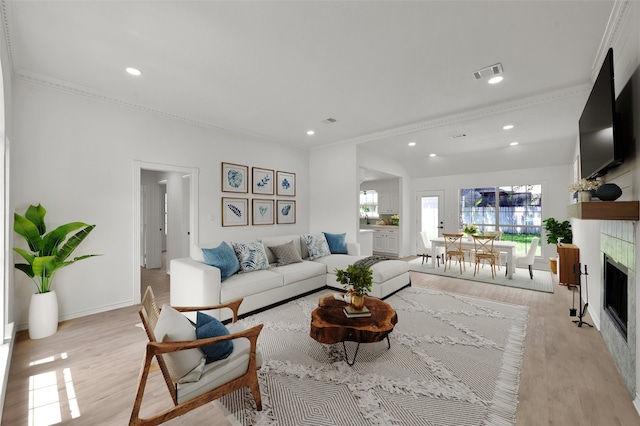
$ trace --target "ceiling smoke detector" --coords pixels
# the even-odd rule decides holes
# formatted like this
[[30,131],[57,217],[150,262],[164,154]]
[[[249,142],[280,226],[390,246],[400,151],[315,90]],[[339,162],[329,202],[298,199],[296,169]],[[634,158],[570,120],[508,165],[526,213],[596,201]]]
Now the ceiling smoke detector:
[[331,124],[336,122],[338,121],[334,118],[330,118],[332,117],[328,118],[322,121],[323,123],[327,124]]
[[473,75],[476,80],[480,80],[489,79],[497,76],[501,76],[503,73],[502,63],[499,63],[473,72]]

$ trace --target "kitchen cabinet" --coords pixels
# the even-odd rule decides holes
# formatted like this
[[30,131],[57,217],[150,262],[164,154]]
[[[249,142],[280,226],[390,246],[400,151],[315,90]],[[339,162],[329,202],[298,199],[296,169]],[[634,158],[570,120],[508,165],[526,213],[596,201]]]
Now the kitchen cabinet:
[[383,192],[378,194],[378,214],[399,214],[399,195],[391,193],[385,193]]
[[387,254],[391,254],[397,256],[399,249],[399,238],[397,229],[388,229],[377,229],[374,231],[373,242],[373,250],[374,254],[378,253]]

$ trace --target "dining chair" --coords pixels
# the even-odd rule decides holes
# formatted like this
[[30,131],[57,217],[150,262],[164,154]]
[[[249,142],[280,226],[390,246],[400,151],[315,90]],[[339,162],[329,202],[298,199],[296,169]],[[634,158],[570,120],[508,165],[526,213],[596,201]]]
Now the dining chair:
[[460,273],[463,274],[463,266],[466,272],[466,265],[464,265],[466,254],[462,247],[462,234],[449,234],[443,233],[443,235],[445,246],[445,260],[444,264],[446,273],[447,267],[447,260],[449,263],[449,269],[451,269],[451,260],[455,257],[459,264],[460,268]]
[[490,268],[491,266],[492,279],[495,279],[496,271],[496,253],[493,249],[493,244],[496,238],[495,236],[485,235],[473,235],[475,263],[474,268],[474,277],[477,273],[481,263],[489,262]]
[[[421,231],[418,236],[418,240],[422,246],[422,264],[424,264],[425,260],[428,260],[428,258],[433,256],[432,249],[432,245],[428,235],[427,231]],[[442,247],[437,247],[438,253],[435,254],[437,260],[437,264],[439,268],[439,262],[441,258],[440,252],[442,252]],[[443,261],[445,256],[442,256]]]
[[535,254],[539,241],[539,237],[533,237],[529,249],[525,255],[516,255],[514,260],[516,267],[520,266],[521,267],[527,266],[529,270],[530,278],[533,279],[533,271],[532,267],[535,259]]
[[[487,231],[483,232],[483,235],[496,236],[495,241],[501,241],[501,239],[503,235],[503,231]],[[496,256],[497,270],[501,270],[502,256],[502,252],[498,251],[496,251]]]

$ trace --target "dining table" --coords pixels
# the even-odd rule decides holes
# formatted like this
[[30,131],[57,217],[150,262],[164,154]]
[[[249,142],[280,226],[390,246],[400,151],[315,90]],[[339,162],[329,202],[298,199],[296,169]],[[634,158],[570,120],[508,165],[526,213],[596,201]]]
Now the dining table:
[[[493,245],[493,250],[501,252],[506,254],[506,263],[505,267],[506,271],[506,277],[511,280],[515,271],[515,262],[516,242],[506,241],[494,240]],[[445,241],[443,237],[431,239],[431,253],[437,253],[438,247],[445,247]],[[474,243],[473,239],[467,239],[463,237],[462,240],[462,248],[474,251]],[[435,256],[431,256],[431,266],[435,268]]]

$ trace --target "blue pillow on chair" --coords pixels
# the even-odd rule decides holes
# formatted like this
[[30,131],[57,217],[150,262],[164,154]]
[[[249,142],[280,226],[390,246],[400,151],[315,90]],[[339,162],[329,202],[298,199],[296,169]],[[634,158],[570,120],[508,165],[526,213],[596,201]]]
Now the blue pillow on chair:
[[217,248],[203,248],[202,250],[204,259],[206,264],[219,268],[221,275],[221,281],[223,281],[230,276],[236,273],[240,270],[240,264],[234,250],[226,243],[222,242]]
[[331,254],[347,254],[346,239],[346,233],[338,234],[332,234],[323,232],[324,235],[329,247]]
[[[197,339],[201,339],[228,335],[230,334],[227,328],[217,319],[201,312],[197,312],[196,327],[196,335]],[[233,341],[226,341],[202,347],[202,350],[207,358],[207,363],[227,358],[233,351]]]

